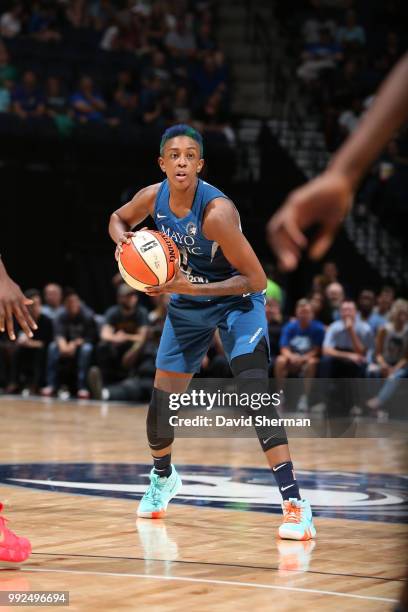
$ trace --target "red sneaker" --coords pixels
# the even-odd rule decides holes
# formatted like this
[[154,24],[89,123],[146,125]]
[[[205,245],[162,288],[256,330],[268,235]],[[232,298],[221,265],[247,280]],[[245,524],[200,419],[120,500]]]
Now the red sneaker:
[[[17,535],[7,528],[6,523],[7,519],[0,515],[0,561],[12,562],[17,563],[25,561],[31,555],[31,544],[27,538],[17,536]],[[0,513],[3,508],[3,504],[0,503]]]

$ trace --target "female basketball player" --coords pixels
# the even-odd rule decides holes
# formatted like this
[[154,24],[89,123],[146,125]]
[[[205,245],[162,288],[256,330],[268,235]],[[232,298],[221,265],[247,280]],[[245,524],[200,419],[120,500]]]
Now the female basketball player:
[[[170,127],[163,135],[160,150],[159,165],[167,177],[163,182],[141,189],[132,200],[112,214],[109,229],[111,237],[117,245],[117,256],[122,244],[134,234],[130,231],[150,214],[159,230],[173,238],[180,250],[181,267],[171,281],[159,287],[147,290],[148,294],[172,293],[156,362],[157,369],[152,397],[147,416],[147,435],[154,463],[150,478],[151,483],[138,508],[138,516],[157,519],[164,516],[168,503],[181,488],[181,480],[171,462],[171,447],[174,437],[172,429],[164,436],[160,436],[157,425],[157,413],[168,406],[170,393],[184,393],[206,354],[214,332],[218,328],[234,376],[247,381],[257,393],[268,386],[268,336],[264,302],[265,274],[253,250],[241,230],[238,212],[230,199],[219,190],[197,177],[204,166],[202,138],[197,131],[186,125]],[[284,520],[278,531],[282,538],[306,540],[316,536],[310,504],[300,496],[284,429],[279,427],[266,436],[257,431],[260,443],[282,494]]]
[[[26,335],[32,337],[32,330],[36,329],[37,327],[27,308],[33,301],[26,298],[16,283],[10,278],[2,261],[0,255],[0,332],[7,330],[10,340],[15,340],[15,336],[13,318],[14,314]],[[0,515],[0,561],[13,562],[21,562],[27,559],[31,553],[31,545],[28,539],[17,535],[7,528],[4,517]],[[0,502],[0,513],[4,507]]]

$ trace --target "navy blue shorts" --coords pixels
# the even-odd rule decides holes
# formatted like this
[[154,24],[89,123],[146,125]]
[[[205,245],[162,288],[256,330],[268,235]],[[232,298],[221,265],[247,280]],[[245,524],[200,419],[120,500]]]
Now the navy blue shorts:
[[265,309],[265,299],[263,293],[256,293],[246,297],[238,296],[221,297],[210,301],[195,301],[181,296],[171,299],[156,359],[156,367],[163,370],[184,373],[197,373],[200,369],[201,363],[208,350],[215,331],[218,327],[225,352],[229,362],[234,358],[240,355],[252,353],[260,340],[265,337],[269,348],[269,341]]

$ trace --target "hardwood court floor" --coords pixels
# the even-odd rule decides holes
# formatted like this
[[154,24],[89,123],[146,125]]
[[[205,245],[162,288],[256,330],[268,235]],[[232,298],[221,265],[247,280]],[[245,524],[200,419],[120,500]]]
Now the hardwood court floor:
[[[281,515],[264,511],[252,497],[269,475],[256,439],[177,440],[173,458],[187,478],[183,502],[170,504],[166,520],[149,521],[135,518],[136,500],[144,486],[149,460],[144,441],[145,409],[93,403],[22,401],[6,397],[1,399],[0,459],[1,497],[14,530],[31,538],[35,554],[18,570],[3,569],[0,573],[0,590],[70,590],[70,610],[147,610],[169,612],[187,608],[197,610],[270,610],[391,610],[402,586],[406,556],[407,532],[403,514],[399,513],[398,486],[387,494],[388,503],[380,500],[384,490],[376,480],[378,474],[390,474],[393,479],[406,472],[405,441],[396,439],[295,440],[291,450],[301,481],[318,483],[308,497],[315,496],[324,514],[315,519],[319,537],[315,543],[284,542],[275,538]],[[326,479],[334,478],[331,488],[341,501],[324,511]],[[371,504],[361,506],[360,521],[349,518],[363,498],[366,484],[373,491]],[[360,491],[347,493],[347,478],[355,478],[358,472]],[[212,490],[218,495],[217,505],[210,502]],[[270,494],[274,504],[279,500],[271,485]],[[248,504],[241,500],[244,491],[248,491]],[[230,485],[231,468],[237,476]],[[218,496],[225,490],[225,499]]]

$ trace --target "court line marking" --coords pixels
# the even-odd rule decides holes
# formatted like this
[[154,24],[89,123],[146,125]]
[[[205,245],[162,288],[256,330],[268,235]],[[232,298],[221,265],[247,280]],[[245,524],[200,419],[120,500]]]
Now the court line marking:
[[[242,569],[250,569],[268,571],[279,571],[279,568],[275,566],[268,566],[239,564],[189,560],[177,559],[163,559],[147,557],[132,557],[120,556],[98,555],[75,553],[57,553],[33,552],[32,555],[36,555],[51,556],[67,558],[81,558],[104,559],[114,560],[137,561],[151,561],[155,562],[185,564],[210,566],[215,567],[228,567]],[[300,572],[306,574],[339,577],[357,578],[362,579],[378,580],[386,582],[406,582],[405,577],[390,578],[379,576],[372,576],[356,574],[348,574],[333,572],[328,572],[313,570],[284,570],[287,571]]]
[[392,603],[397,603],[399,600],[375,596],[369,596],[314,589],[303,588],[299,587],[291,587],[258,583],[199,578],[172,576],[166,576],[130,573],[108,572],[87,571],[64,569],[56,569],[36,568],[25,566],[20,569],[26,572],[32,571],[45,573],[47,572],[99,576],[124,577],[158,580],[163,580],[209,584],[244,587],[275,590],[279,590],[304,593],[311,593],[321,595],[328,595],[348,598],[359,599]]

